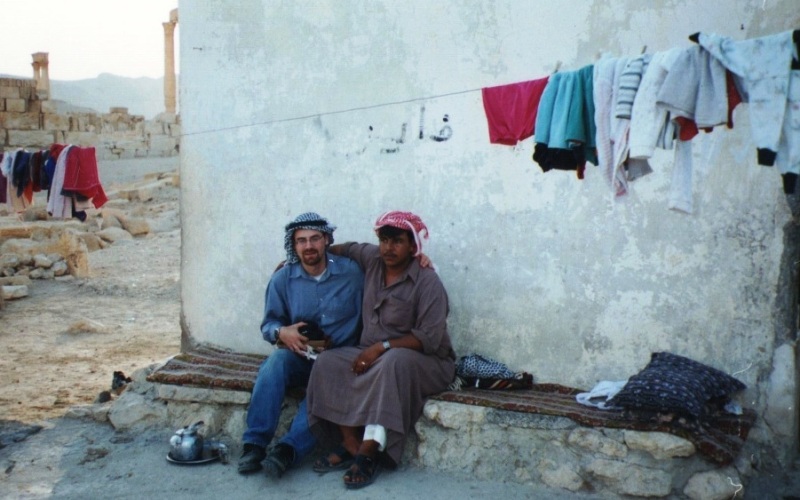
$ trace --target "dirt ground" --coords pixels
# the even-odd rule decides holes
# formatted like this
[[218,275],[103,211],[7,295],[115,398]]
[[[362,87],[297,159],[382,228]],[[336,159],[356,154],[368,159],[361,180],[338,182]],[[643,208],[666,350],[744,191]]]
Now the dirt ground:
[[[180,338],[179,313],[180,306],[179,275],[180,251],[179,187],[170,187],[154,191],[154,198],[147,202],[112,199],[107,206],[147,219],[152,230],[149,235],[129,241],[122,241],[89,254],[90,277],[77,279],[70,276],[53,280],[33,280],[29,297],[8,301],[0,312],[0,382],[0,414],[5,418],[29,423],[60,416],[72,405],[92,403],[101,391],[110,389],[113,371],[122,371],[127,374],[179,352]],[[178,171],[179,159],[175,158],[99,161],[101,183],[107,193],[144,183],[146,174]],[[37,204],[47,203],[40,192],[35,200]],[[94,219],[97,211],[90,211],[87,221]]]

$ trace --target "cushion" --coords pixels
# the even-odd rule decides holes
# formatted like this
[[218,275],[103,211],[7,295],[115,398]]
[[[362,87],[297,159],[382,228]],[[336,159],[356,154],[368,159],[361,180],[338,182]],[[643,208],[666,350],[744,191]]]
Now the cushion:
[[728,401],[731,395],[746,388],[745,384],[721,371],[685,357],[666,352],[652,353],[650,362],[643,370],[630,378],[621,391],[608,401],[608,405],[631,410],[674,413],[697,419],[701,419],[706,411],[706,405],[716,401]]

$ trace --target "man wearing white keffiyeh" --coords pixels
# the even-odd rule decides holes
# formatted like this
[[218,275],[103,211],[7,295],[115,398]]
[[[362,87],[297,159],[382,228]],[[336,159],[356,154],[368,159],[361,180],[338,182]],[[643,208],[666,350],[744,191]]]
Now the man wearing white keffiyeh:
[[316,440],[309,430],[306,411],[306,400],[302,400],[289,430],[267,454],[267,449],[276,431],[286,391],[289,387],[306,388],[314,360],[306,354],[310,333],[305,329],[315,326],[330,340],[328,348],[355,345],[358,341],[360,312],[363,294],[363,273],[355,262],[347,258],[327,253],[336,227],[315,212],[302,213],[285,227],[286,264],[273,274],[266,289],[264,316],[261,326],[263,339],[282,348],[275,349],[261,366],[255,382],[247,416],[247,429],[243,436],[244,449],[237,468],[241,474],[259,471],[263,462],[269,475],[279,477],[291,466],[301,461],[315,446]]

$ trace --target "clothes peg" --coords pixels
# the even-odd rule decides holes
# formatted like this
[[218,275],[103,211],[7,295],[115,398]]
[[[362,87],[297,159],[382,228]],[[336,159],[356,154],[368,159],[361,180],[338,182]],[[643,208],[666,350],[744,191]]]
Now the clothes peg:
[[647,45],[644,45],[642,48],[641,53],[642,55],[646,53],[647,47]]
[[690,35],[689,35],[688,39],[696,43],[699,43],[699,37],[700,33],[698,32]]
[[557,73],[559,70],[562,64],[562,61],[558,60],[555,65],[553,72],[553,74]]

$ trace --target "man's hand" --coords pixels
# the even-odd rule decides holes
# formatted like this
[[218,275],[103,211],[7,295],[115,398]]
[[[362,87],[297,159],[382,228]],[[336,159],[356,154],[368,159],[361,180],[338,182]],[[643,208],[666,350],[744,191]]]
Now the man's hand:
[[424,253],[420,253],[417,257],[419,260],[420,267],[425,268],[433,268],[434,266],[430,258],[425,254]]
[[299,328],[307,324],[304,322],[298,322],[298,323],[280,328],[279,339],[282,344],[284,344],[287,348],[300,355],[305,355],[308,338],[299,333]]
[[354,361],[352,367],[352,371],[359,375],[365,373],[384,351],[381,343],[377,343],[361,351]]

